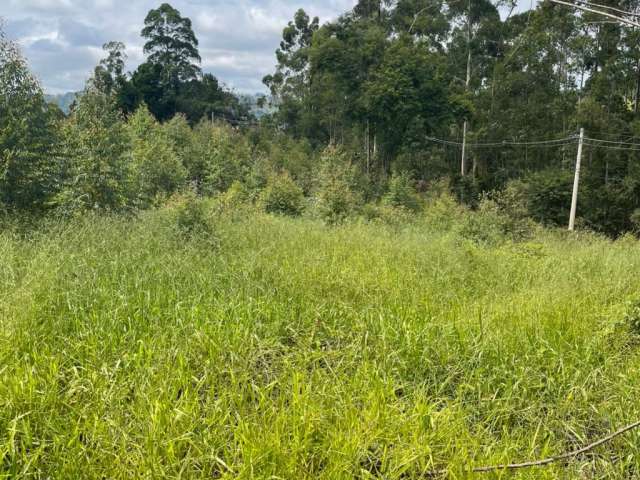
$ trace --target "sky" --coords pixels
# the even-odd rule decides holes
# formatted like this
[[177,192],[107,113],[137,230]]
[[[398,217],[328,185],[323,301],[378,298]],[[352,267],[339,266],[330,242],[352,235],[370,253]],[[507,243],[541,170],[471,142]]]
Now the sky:
[[[41,81],[45,92],[55,94],[82,90],[87,79],[103,55],[101,45],[112,40],[124,42],[127,46],[128,70],[134,70],[144,59],[142,48],[144,42],[140,35],[146,15],[150,9],[157,8],[164,0],[0,0],[0,16],[4,19],[6,32],[11,39],[18,41],[32,69]],[[276,49],[280,42],[282,30],[298,8],[304,8],[310,16],[318,16],[323,23],[353,8],[357,0],[168,0],[184,16],[191,18],[194,30],[199,40],[203,71],[212,73],[223,83],[240,93],[264,92],[261,78],[274,70]]]

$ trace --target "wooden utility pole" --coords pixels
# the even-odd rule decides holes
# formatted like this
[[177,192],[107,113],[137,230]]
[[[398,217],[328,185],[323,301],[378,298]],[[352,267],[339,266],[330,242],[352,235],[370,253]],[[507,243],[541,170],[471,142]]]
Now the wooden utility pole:
[[579,188],[580,174],[582,153],[583,149],[584,137],[584,128],[581,128],[578,146],[578,150],[576,164],[571,208],[569,224],[569,231],[575,231],[575,222],[577,210],[578,192]]
[[465,177],[466,171],[466,156],[467,144],[466,139],[467,141],[467,135],[468,123],[466,119],[465,120],[463,126],[463,139],[462,146],[461,169],[461,175]]

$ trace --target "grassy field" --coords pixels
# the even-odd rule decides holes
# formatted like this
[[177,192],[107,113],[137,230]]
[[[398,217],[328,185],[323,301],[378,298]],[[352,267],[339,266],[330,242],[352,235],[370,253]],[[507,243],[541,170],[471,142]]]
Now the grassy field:
[[[470,467],[556,455],[587,443],[640,418],[640,339],[628,325],[629,302],[640,296],[640,243],[630,239],[614,242],[587,235],[574,237],[543,231],[527,243],[480,246],[453,232],[432,230],[426,221],[400,227],[355,223],[331,228],[310,219],[289,219],[258,215],[214,220],[214,234],[181,235],[168,211],[154,211],[137,218],[93,217],[45,226],[29,234],[12,227],[0,232],[0,478],[103,479],[157,478],[364,479],[418,479],[434,468],[449,468],[448,478],[479,478],[466,472]],[[633,432],[563,466],[487,474],[483,478],[587,479],[640,477],[640,432]]]

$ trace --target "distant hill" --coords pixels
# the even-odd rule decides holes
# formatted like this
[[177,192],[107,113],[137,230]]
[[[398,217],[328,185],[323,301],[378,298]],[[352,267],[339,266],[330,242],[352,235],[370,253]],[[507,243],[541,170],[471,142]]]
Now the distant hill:
[[59,106],[62,111],[66,114],[68,114],[71,106],[76,99],[80,92],[68,92],[63,94],[53,95],[46,94],[45,97],[46,101],[50,103],[54,103]]

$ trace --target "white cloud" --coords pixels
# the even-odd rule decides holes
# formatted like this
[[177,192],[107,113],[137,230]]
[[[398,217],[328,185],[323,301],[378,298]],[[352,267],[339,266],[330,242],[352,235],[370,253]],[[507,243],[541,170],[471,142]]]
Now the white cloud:
[[[57,92],[81,89],[102,54],[99,45],[110,40],[118,40],[126,43],[129,59],[128,68],[134,70],[144,59],[140,34],[147,11],[160,5],[162,0],[0,0],[0,16],[6,19],[8,33],[19,41],[34,71],[41,79],[46,91]],[[241,91],[262,91],[261,78],[272,69],[275,62],[274,52],[279,43],[282,30],[298,8],[304,8],[310,16],[318,16],[324,21],[334,18],[352,8],[357,0],[169,0],[172,5],[193,20],[195,32],[200,41],[203,70],[215,74],[220,81]]]

